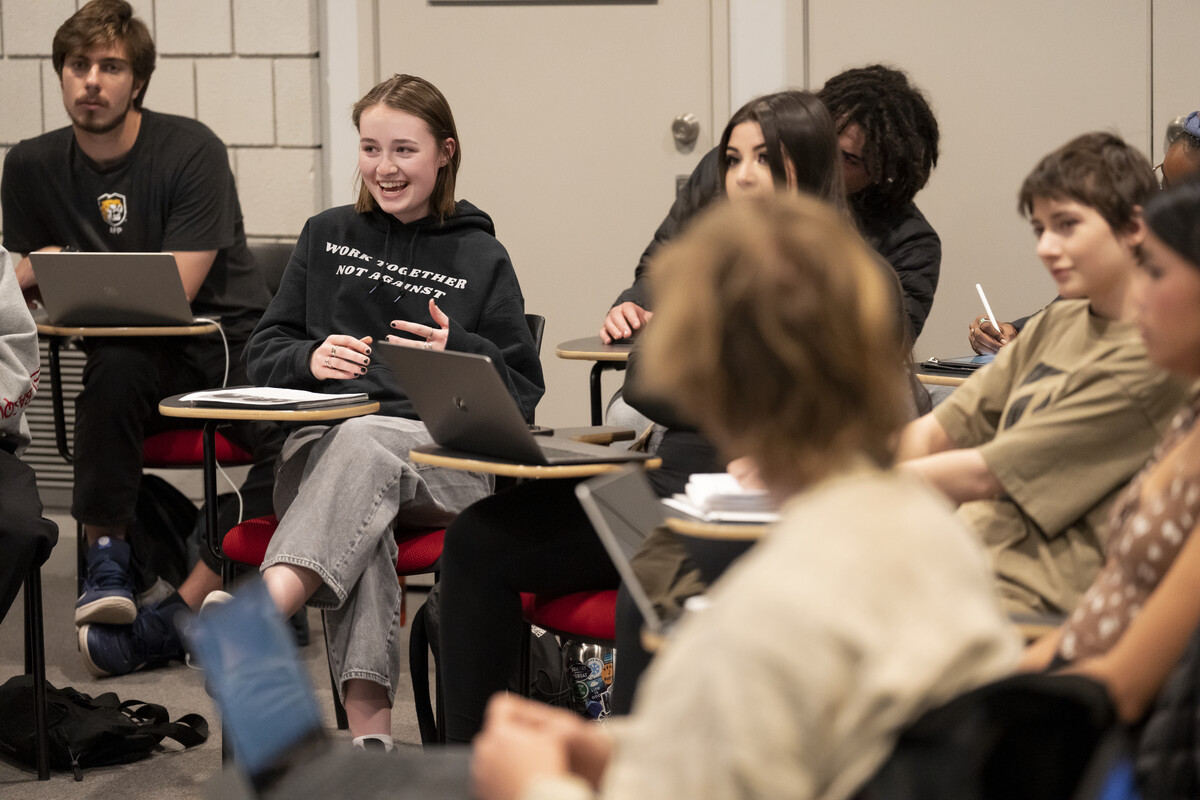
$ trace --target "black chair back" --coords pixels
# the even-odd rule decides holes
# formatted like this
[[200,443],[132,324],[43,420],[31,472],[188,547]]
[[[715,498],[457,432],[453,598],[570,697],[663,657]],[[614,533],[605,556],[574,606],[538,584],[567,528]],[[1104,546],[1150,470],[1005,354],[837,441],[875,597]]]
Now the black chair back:
[[1132,796],[1119,787],[1133,781],[1132,761],[1124,734],[1104,686],[1084,676],[1030,673],[1016,675],[987,684],[921,716],[902,733],[890,758],[860,792],[856,800],[1091,800]]
[[272,297],[277,293],[284,271],[294,249],[291,243],[250,243],[249,248],[252,255]]
[[525,318],[535,345],[535,350],[540,358],[546,320],[544,316],[526,313]]

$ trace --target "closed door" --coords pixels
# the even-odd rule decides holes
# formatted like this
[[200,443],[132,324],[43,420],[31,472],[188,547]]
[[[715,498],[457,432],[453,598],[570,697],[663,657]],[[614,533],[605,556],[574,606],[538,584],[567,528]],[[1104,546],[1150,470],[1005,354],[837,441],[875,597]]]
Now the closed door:
[[[652,3],[521,5],[430,3],[425,0],[384,0],[376,3],[376,49],[382,77],[399,71],[428,78],[444,92],[454,112],[464,154],[456,193],[489,213],[496,222],[497,236],[510,252],[525,294],[527,310],[547,316],[543,361],[548,391],[538,410],[538,422],[548,425],[588,424],[587,363],[559,361],[552,353],[557,342],[598,333],[602,317],[617,294],[631,282],[636,261],[673,200],[676,176],[688,174],[702,155],[715,144],[728,113],[727,0],[662,0]],[[690,146],[680,146],[672,136],[672,120],[688,112],[700,122],[698,139]],[[606,393],[617,385],[615,377],[606,384]]]

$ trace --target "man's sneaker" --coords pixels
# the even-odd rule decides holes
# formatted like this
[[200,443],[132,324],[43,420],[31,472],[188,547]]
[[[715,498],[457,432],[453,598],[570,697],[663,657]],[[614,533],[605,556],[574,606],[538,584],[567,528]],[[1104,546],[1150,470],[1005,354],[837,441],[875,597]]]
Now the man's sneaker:
[[78,628],[78,644],[88,670],[96,676],[123,675],[145,666],[160,666],[174,659],[183,660],[184,651],[175,623],[175,616],[187,606],[177,594],[156,605],[140,608],[132,625],[89,624]]
[[124,540],[102,537],[89,548],[87,556],[87,572],[82,593],[76,603],[75,626],[93,623],[121,624],[126,625],[133,623],[137,616],[137,607],[134,600],[132,583],[129,572],[131,553],[129,544]]

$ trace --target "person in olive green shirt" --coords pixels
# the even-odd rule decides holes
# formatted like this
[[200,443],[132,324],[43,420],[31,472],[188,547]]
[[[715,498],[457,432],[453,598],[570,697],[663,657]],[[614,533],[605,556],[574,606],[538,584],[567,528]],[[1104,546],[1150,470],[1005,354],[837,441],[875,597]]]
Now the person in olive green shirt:
[[958,515],[979,534],[990,555],[1004,605],[1010,613],[1064,613],[1073,609],[1103,563],[1107,510],[1118,492],[1144,463],[1184,398],[1182,387],[1149,362],[1135,326],[1136,305],[1130,290],[1145,233],[1140,208],[1158,189],[1149,160],[1113,134],[1091,133],[1075,139],[1044,158],[1023,183],[1019,200],[1037,236],[1037,253],[1055,281],[1061,298],[1029,322],[1020,336],[998,352],[994,362],[977,373],[933,411],[903,429],[898,459],[960,505]]

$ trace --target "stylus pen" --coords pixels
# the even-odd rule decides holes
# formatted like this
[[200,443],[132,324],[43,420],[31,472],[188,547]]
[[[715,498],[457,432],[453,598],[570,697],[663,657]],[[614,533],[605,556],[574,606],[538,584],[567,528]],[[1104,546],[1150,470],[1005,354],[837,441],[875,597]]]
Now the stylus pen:
[[991,322],[998,333],[1000,330],[1000,322],[994,314],[980,283],[976,283],[976,288],[983,305],[985,311],[987,315],[987,319]]

